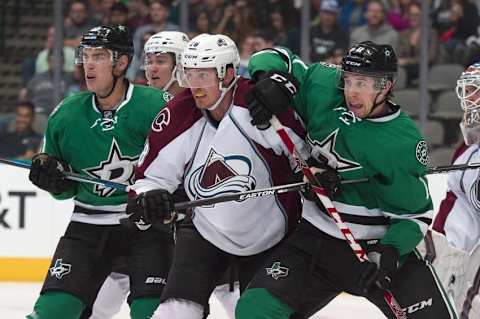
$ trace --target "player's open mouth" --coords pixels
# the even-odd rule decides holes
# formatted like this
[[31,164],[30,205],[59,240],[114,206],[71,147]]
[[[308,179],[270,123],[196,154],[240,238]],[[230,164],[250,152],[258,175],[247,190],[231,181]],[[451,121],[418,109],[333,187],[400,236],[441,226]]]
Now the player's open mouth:
[[87,75],[86,78],[88,80],[93,80],[97,77],[92,75],[91,75]]

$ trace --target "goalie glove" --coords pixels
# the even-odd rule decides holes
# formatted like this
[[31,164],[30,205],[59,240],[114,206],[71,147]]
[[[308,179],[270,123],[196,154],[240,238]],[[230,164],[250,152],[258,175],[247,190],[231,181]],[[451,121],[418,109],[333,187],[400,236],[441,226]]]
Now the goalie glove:
[[293,98],[297,92],[299,84],[295,77],[289,73],[281,72],[270,72],[264,75],[265,77],[257,82],[245,96],[249,111],[252,118],[251,123],[261,130],[267,129],[270,125],[269,122],[273,115],[279,115],[286,111],[293,101]]
[[369,261],[361,262],[361,270],[357,285],[365,294],[371,293],[372,289],[376,287],[384,290],[389,288],[391,284],[392,278],[398,269],[400,256],[398,250],[394,247],[390,245],[383,245],[378,243],[373,245],[369,245],[366,250]]
[[148,229],[147,225],[161,224],[162,225],[169,225],[176,221],[176,216],[173,197],[168,191],[161,189],[153,190],[141,193],[128,200],[126,210],[130,222],[135,223],[140,230]]
[[33,156],[29,176],[29,180],[38,187],[44,190],[57,195],[72,189],[76,186],[77,182],[70,180],[66,178],[65,172],[70,172],[71,170],[67,163],[52,156],[46,153],[40,153]]

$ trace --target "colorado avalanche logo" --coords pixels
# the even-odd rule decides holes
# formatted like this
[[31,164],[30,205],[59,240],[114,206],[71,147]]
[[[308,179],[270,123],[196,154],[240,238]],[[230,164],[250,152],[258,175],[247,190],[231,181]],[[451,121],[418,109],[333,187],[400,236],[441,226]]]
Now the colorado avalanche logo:
[[170,122],[170,112],[168,108],[164,108],[161,112],[158,113],[156,117],[152,123],[152,130],[156,132],[161,132]]
[[237,193],[255,189],[256,181],[254,177],[250,176],[252,168],[251,160],[245,156],[239,155],[223,156],[212,148],[204,165],[199,167],[193,172],[188,181],[188,192],[198,199],[208,198],[220,195]]

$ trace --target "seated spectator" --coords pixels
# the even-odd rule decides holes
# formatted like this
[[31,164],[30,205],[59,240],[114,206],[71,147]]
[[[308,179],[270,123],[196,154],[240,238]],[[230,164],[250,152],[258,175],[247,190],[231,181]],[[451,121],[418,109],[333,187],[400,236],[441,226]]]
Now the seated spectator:
[[250,76],[248,72],[248,63],[251,56],[255,51],[254,50],[255,39],[253,35],[249,33],[240,44],[239,49],[240,60],[240,64],[238,69],[237,74],[242,76],[246,78],[250,78]]
[[128,22],[129,11],[127,6],[125,4],[121,2],[116,2],[118,3],[113,4],[111,8],[110,9],[110,13],[107,25],[112,26],[117,26],[122,25],[126,26]]
[[319,17],[319,24],[315,26],[311,27],[310,33],[311,41],[311,52],[310,57],[311,61],[325,61],[334,55],[335,51],[346,52],[349,45],[349,37],[347,33],[341,30],[336,20],[340,9],[337,0],[322,0],[318,15]]
[[129,18],[127,22],[127,25],[131,30],[135,30],[141,26],[148,24],[151,22],[149,14],[149,8],[147,0],[129,0],[128,2]]
[[149,7],[149,12],[151,23],[144,25],[140,27],[135,31],[133,39],[134,41],[134,48],[136,56],[140,56],[143,49],[143,44],[142,46],[144,32],[149,32],[154,34],[163,31],[181,31],[178,25],[167,22],[167,20],[169,13],[169,8],[168,1],[164,0],[151,0]]
[[365,26],[358,27],[352,32],[350,41],[351,45],[357,44],[366,41],[371,41],[378,44],[386,44],[391,45],[397,52],[398,40],[398,33],[386,22],[385,17],[386,10],[384,4],[379,0],[372,0],[368,2],[366,14],[366,18],[367,22]]
[[295,17],[291,13],[287,15],[281,7],[277,7],[272,11],[270,15],[270,19],[273,36],[273,40],[275,45],[284,46],[289,48],[293,53],[299,54],[300,50],[300,35],[298,29],[294,27],[295,23],[289,23],[292,22],[288,19]]
[[253,47],[253,52],[255,53],[267,48],[271,48],[275,46],[273,35],[271,32],[261,30],[257,30],[253,35],[254,40]]
[[464,63],[465,52],[466,48],[466,41],[470,36],[475,35],[480,21],[477,6],[468,0],[458,0],[452,3],[450,20],[452,24],[449,29],[442,34],[441,38],[445,43],[445,48],[449,56],[450,62],[459,63]]
[[195,18],[193,29],[194,31],[189,32],[188,35],[190,39],[191,39],[200,34],[205,33],[212,33],[211,30],[210,20],[209,20],[207,11],[203,10],[201,10],[196,13]]
[[357,27],[364,25],[366,21],[365,18],[365,14],[367,6],[367,0],[346,0],[342,6],[341,11],[339,17],[339,25],[344,31],[348,31]]
[[[42,73],[35,75],[29,82],[26,89],[22,89],[20,93],[20,100],[24,101],[26,100],[31,101],[35,106],[35,112],[40,114],[49,115],[56,105],[54,94],[54,85],[53,74],[54,60],[53,49],[48,51],[48,63],[49,67],[48,70]],[[66,72],[62,70],[61,74],[60,91],[62,97],[64,96],[68,88],[72,83],[72,76],[71,72]],[[63,53],[62,58],[61,65],[63,65]]]
[[[38,74],[48,71],[48,51],[54,48],[55,29],[52,25],[48,30],[46,39],[45,43],[45,47],[37,56],[35,63],[35,73]],[[75,66],[74,62],[75,58],[75,49],[65,46],[63,47],[64,61],[63,70],[67,72],[72,72]]]
[[237,43],[241,43],[246,35],[251,33],[255,26],[255,16],[245,0],[237,0],[234,5],[230,5],[225,8],[224,12],[223,17],[220,22],[216,27],[214,31],[215,34],[225,34],[229,36]]
[[13,127],[0,135],[0,157],[27,160],[31,159],[38,151],[42,140],[42,136],[33,130],[33,124],[35,116],[33,103],[28,102],[21,102],[16,106],[15,118]]
[[417,0],[389,0],[390,5],[390,9],[388,11],[387,15],[389,24],[398,32],[402,31],[410,27],[410,22],[408,14],[409,8],[411,4],[417,4]]
[[[421,9],[419,5],[414,3],[409,6],[408,15],[411,27],[400,33],[399,40],[399,44],[397,53],[398,61],[398,65],[404,67],[407,73],[407,85],[411,85],[413,80],[417,79],[419,75],[420,42],[420,33]],[[432,64],[436,61],[438,53],[438,36],[435,30],[431,29],[429,33],[429,63]]]
[[98,21],[96,20],[89,14],[87,6],[85,2],[76,0],[71,3],[69,10],[69,14],[65,20],[64,31],[64,45],[73,48],[77,48],[80,43],[80,39],[82,35],[95,26],[98,25]]

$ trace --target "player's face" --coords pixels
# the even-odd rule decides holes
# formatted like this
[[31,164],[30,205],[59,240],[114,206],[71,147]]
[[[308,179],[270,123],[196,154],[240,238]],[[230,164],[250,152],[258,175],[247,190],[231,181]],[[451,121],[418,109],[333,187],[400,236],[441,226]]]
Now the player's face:
[[217,74],[216,69],[212,68],[208,69],[197,69],[194,68],[190,69],[185,69],[185,79],[189,86],[195,101],[197,107],[201,109],[205,109],[211,106],[220,98],[221,94],[219,87],[219,80]]
[[109,50],[101,48],[84,48],[82,56],[86,84],[89,91],[101,95],[107,94],[113,84],[112,73],[113,63],[112,58],[112,54]]
[[149,85],[156,88],[163,89],[170,80],[172,75],[172,71],[174,67],[174,63],[172,55],[167,53],[155,54],[147,54],[145,64],[145,68],[146,78],[148,79]]
[[469,101],[471,105],[478,105],[478,104],[480,100],[480,91],[479,87],[472,85],[467,85],[465,88],[465,99]]
[[378,93],[378,90],[375,90],[375,79],[371,77],[360,75],[345,73],[344,76],[344,94],[346,102],[348,109],[354,113],[356,117],[360,118],[364,118],[368,116],[372,110],[374,101]]

